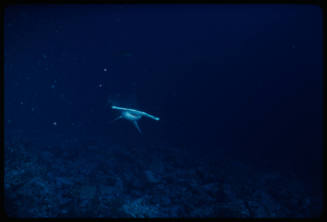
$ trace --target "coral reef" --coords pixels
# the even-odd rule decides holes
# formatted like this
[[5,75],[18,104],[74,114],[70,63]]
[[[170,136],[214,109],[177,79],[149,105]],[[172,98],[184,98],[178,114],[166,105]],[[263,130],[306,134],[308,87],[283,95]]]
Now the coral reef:
[[90,139],[91,142],[81,141],[75,138],[64,139],[57,144],[47,144],[18,137],[8,137],[5,141],[5,205],[6,213],[11,217],[108,217],[112,218],[129,217],[135,218],[178,217],[237,217],[241,218],[258,217],[311,217],[318,216],[321,211],[321,199],[310,195],[296,178],[286,178],[278,172],[270,171],[260,171],[230,157],[225,156],[216,162],[209,161],[186,150],[160,147],[123,147],[113,144],[95,141],[103,141],[103,139]]

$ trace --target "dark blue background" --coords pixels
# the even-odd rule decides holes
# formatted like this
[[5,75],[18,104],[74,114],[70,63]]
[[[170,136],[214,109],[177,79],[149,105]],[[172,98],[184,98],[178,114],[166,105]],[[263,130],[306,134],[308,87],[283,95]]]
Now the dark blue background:
[[[320,187],[321,180],[322,152],[322,23],[320,7],[306,5],[188,5],[20,5],[8,7],[5,12],[5,132],[21,129],[30,132],[41,130],[43,134],[62,133],[69,136],[103,135],[117,142],[135,144],[156,144],[186,148],[195,153],[207,153],[214,158],[218,150],[223,149],[246,161],[253,163],[259,168],[270,167],[281,171],[294,170],[303,181],[314,187]],[[108,98],[113,98],[132,107],[148,112],[161,118],[159,122],[146,119],[139,121],[143,133],[142,137],[128,121],[107,124],[118,115],[107,103]]]

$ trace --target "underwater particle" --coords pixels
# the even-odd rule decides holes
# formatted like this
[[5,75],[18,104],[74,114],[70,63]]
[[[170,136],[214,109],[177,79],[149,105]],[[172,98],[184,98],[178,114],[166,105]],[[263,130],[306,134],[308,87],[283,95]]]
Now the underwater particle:
[[61,31],[62,27],[61,25],[57,25],[55,28],[55,32],[57,33]]
[[53,122],[52,125],[57,126],[57,122]]
[[7,123],[8,121],[8,125],[9,124],[13,121],[9,119],[8,119]]
[[109,70],[106,68],[104,68],[104,72],[107,72]]
[[31,111],[34,112],[35,110],[34,106],[33,108],[32,106]]
[[52,85],[51,86],[52,90],[53,89],[57,86],[55,85],[57,81],[55,80],[54,80]]
[[101,84],[99,84],[98,87],[101,88],[104,86]]
[[25,103],[22,101],[21,100],[20,105],[23,105]]
[[42,55],[43,59],[47,59],[47,56],[44,52]]
[[72,102],[66,98],[64,93],[61,93],[60,95],[60,99],[64,102],[68,104],[72,104]]
[[128,57],[134,56],[133,55],[130,51],[124,50],[120,50],[119,52],[119,56]]

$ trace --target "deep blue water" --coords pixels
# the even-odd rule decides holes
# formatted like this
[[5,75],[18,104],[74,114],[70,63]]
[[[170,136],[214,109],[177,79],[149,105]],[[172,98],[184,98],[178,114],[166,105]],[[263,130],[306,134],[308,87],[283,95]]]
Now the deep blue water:
[[[126,204],[135,201],[129,195],[132,191],[125,187],[127,176],[108,165],[96,168],[88,174],[64,174],[72,169],[62,163],[72,163],[77,168],[89,168],[88,164],[107,163],[107,152],[118,146],[116,167],[138,168],[132,161],[137,158],[141,172],[156,171],[148,165],[153,156],[169,156],[164,160],[160,160],[164,166],[178,159],[180,165],[172,166],[171,171],[176,172],[185,166],[201,157],[202,164],[211,163],[210,167],[220,169],[224,175],[234,175],[235,179],[245,173],[236,167],[233,171],[224,162],[242,164],[251,168],[248,175],[269,175],[277,172],[281,179],[293,174],[295,187],[303,187],[303,197],[298,193],[299,202],[310,199],[310,211],[300,214],[296,203],[284,211],[257,213],[247,202],[248,214],[243,212],[242,217],[252,217],[317,216],[321,206],[322,182],[322,16],[320,7],[311,5],[192,5],[67,5],[12,5],[5,9],[4,45],[5,173],[6,201],[8,214],[16,217],[80,216],[85,217],[139,217],[143,214],[131,213]],[[155,203],[160,205],[155,213],[144,213],[147,217],[224,216],[240,217],[240,215],[218,210],[193,214],[195,207],[172,201],[165,208],[160,195],[169,196],[167,187],[182,186],[163,179],[155,185],[139,185],[137,196],[144,196],[147,191],[162,186],[161,192],[154,190],[150,195]],[[91,214],[96,209],[108,206],[108,202],[90,197],[94,202],[87,202],[89,211],[76,211],[80,203],[76,199],[83,191],[75,186],[78,180],[80,184],[101,193],[101,185],[108,185],[106,180],[96,179],[96,185],[91,185],[100,168],[106,176],[110,172],[124,184],[116,209],[107,214],[103,213]],[[22,184],[37,178],[50,190],[48,194],[41,193],[33,206],[19,205],[32,188],[13,187],[10,175],[15,167],[27,170],[22,164],[26,155],[36,159],[29,166],[44,170],[47,177],[35,170],[24,176]],[[121,112],[111,109],[112,105],[137,109],[161,118],[157,121],[144,117],[138,121],[143,134],[140,134],[131,122],[123,119],[112,122]],[[42,198],[47,195],[56,197],[58,190],[77,190],[75,194],[68,195],[68,205],[56,205],[57,201]],[[221,176],[215,170],[211,182],[233,186],[237,182],[220,182]],[[275,196],[267,191],[261,191],[273,197],[274,203],[282,205],[289,196]],[[70,181],[71,187],[58,189],[58,180],[61,176]],[[247,200],[261,204],[259,200],[241,193],[237,200]],[[288,180],[281,186],[291,193],[293,189]],[[50,210],[40,210],[44,203],[55,204]],[[197,207],[206,206],[208,198],[203,197]],[[215,207],[219,195],[215,193],[211,197]],[[280,187],[273,185],[268,189],[280,193]],[[244,189],[259,189],[242,182]],[[125,170],[130,173],[129,178],[141,178],[131,171]],[[167,171],[160,172],[160,178],[166,178]],[[135,147],[135,153],[128,155],[130,147]],[[94,148],[84,153],[82,147],[90,147]],[[56,175],[50,174],[51,168],[55,172],[64,171]],[[203,184],[208,183],[202,178],[196,183]],[[75,140],[75,145],[69,145],[67,140]],[[276,209],[272,202],[266,209]],[[154,201],[155,194],[159,194],[158,201]],[[185,169],[182,174],[181,178],[189,172]],[[145,173],[145,180],[150,178],[149,173]],[[180,156],[171,153],[182,151]],[[75,161],[77,155],[82,162]],[[127,161],[124,156],[131,155]],[[11,151],[16,154],[8,156]],[[151,155],[146,158],[143,153]]]

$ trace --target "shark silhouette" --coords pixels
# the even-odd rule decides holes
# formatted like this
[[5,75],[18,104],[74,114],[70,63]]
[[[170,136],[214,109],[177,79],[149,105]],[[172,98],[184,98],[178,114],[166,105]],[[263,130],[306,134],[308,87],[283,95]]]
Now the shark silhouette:
[[112,106],[111,108],[116,110],[120,110],[121,111],[121,115],[114,119],[113,121],[115,121],[119,119],[125,119],[131,121],[134,125],[140,134],[141,134],[141,130],[138,124],[138,120],[142,118],[144,116],[158,121],[161,119],[158,117],[156,117],[145,112],[136,110],[134,109],[120,107],[116,106]]

